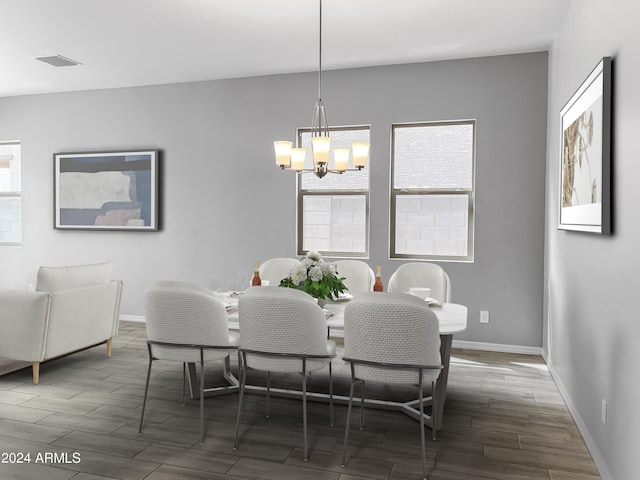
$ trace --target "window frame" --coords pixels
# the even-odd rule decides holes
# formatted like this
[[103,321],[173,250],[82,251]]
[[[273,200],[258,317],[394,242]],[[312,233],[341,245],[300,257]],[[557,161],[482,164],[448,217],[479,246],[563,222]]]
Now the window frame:
[[[476,162],[476,145],[477,121],[473,119],[465,119],[461,120],[451,120],[395,123],[391,124],[391,135],[390,184],[389,241],[389,259],[425,261],[435,261],[469,263],[474,263],[475,196],[476,192],[475,184]],[[451,125],[471,125],[473,129],[472,137],[472,155],[471,188],[460,187],[448,188],[395,188],[395,131],[396,127],[402,128],[415,127],[450,126]],[[397,253],[396,249],[397,213],[396,207],[398,197],[411,195],[431,196],[446,195],[467,195],[467,255],[463,256],[443,255],[429,255],[405,253]]]
[[[20,199],[20,241],[14,242],[4,241],[0,240],[0,246],[21,246],[23,242],[23,219],[22,212],[23,208],[22,201],[22,182],[20,182],[20,190],[16,191],[0,191],[0,198],[12,198],[16,197]],[[14,140],[12,141],[0,141],[0,145],[17,145],[20,150],[20,170],[22,170],[22,146],[21,141]],[[9,166],[10,171],[11,170],[12,166]],[[21,176],[22,171],[20,171]]]
[[[368,189],[302,189],[302,175],[308,175],[313,173],[302,173],[296,174],[296,254],[303,257],[308,251],[303,248],[304,236],[304,200],[306,196],[365,196],[365,248],[363,252],[354,252],[326,250],[319,250],[319,253],[324,256],[334,258],[353,258],[368,259],[370,248],[370,197],[371,178],[369,170],[368,174]],[[371,125],[351,125],[345,126],[329,127],[329,133],[340,131],[357,131],[357,130],[368,131],[370,140],[371,134]],[[312,129],[308,127],[299,127],[296,132],[296,147],[302,146],[302,137],[303,133],[309,133]],[[358,174],[358,171],[344,172],[345,175]],[[369,160],[366,169],[369,169],[371,164],[371,155],[369,155]],[[326,175],[336,175],[330,173]]]

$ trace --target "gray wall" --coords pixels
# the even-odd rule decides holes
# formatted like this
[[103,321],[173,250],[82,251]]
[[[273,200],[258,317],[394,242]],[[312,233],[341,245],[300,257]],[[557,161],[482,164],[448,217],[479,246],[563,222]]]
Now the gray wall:
[[[637,367],[640,332],[637,304],[633,300],[640,290],[640,263],[637,256],[640,233],[637,190],[640,167],[638,160],[637,134],[640,129],[640,36],[637,29],[640,16],[640,4],[635,0],[608,2],[581,0],[572,4],[550,54],[548,142],[546,266],[546,294],[545,350],[557,383],[561,388],[601,469],[603,478],[622,480],[638,478],[638,464],[640,417],[637,401],[640,396],[640,384]],[[609,237],[557,230],[559,158],[559,111],[603,56],[614,57],[613,150],[613,235]],[[608,418],[606,427],[601,421],[601,399],[608,401]]]
[[[23,141],[24,246],[0,248],[0,288],[26,288],[40,265],[64,265],[115,259],[115,276],[124,280],[123,315],[143,315],[143,289],[154,279],[177,279],[206,284],[210,273],[216,271],[224,279],[235,278],[239,266],[251,268],[255,260],[294,255],[295,209],[295,175],[278,171],[274,162],[272,140],[294,137],[296,127],[309,124],[317,89],[317,73],[309,73],[184,84],[5,98],[0,99],[0,138]],[[456,339],[528,347],[542,346],[545,149],[546,142],[547,52],[531,54],[324,72],[323,93],[331,125],[371,124],[371,265],[382,265],[384,282],[401,262],[388,260],[389,177],[390,123],[468,118],[477,119],[477,145],[475,263],[444,263],[453,283],[453,300],[469,306],[469,329]],[[52,227],[52,153],[67,151],[123,149],[154,148],[162,149],[162,231],[157,233],[56,231]],[[490,310],[490,324],[479,325],[479,310]]]

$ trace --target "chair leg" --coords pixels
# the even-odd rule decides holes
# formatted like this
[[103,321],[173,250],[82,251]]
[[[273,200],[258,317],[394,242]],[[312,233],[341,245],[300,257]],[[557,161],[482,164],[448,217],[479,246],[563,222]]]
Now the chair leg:
[[270,412],[270,392],[271,376],[271,372],[267,372],[267,380],[266,395],[265,410],[265,414],[266,418],[269,418]]
[[307,462],[308,460],[308,453],[307,430],[307,416],[306,393],[306,360],[304,357],[302,360],[302,372],[303,378],[302,382],[303,394],[303,424],[304,446],[304,461]]
[[200,412],[201,434],[201,442],[200,440],[201,445],[204,444],[204,438],[205,434],[204,425],[204,368],[204,349],[200,347],[200,362],[201,366],[200,373]]
[[32,370],[33,384],[35,385],[39,384],[39,374],[40,362],[32,362]]
[[342,467],[345,467],[346,463],[347,449],[348,445],[348,441],[350,422],[351,413],[353,400],[355,383],[354,370],[353,364],[351,364],[351,381],[349,397],[347,416],[346,422],[344,443],[343,452]]
[[360,416],[360,431],[364,430],[364,409],[365,389],[365,382],[366,381],[362,380],[361,395]]
[[329,361],[329,393],[330,399],[329,397],[330,419],[330,426],[334,426],[335,421],[334,416],[333,393],[332,367],[331,361]]
[[439,414],[439,410],[437,410],[438,400],[437,402],[436,382],[432,382],[432,440],[436,441],[436,435],[437,431],[436,420]]
[[106,340],[107,357],[110,358],[112,355],[112,337],[111,337]]
[[150,344],[147,344],[149,357],[149,361],[146,379],[144,395],[139,428],[138,434],[140,435],[142,430],[143,421],[145,410],[148,393],[149,383],[152,364],[153,358]]
[[238,443],[240,418],[243,407],[244,394],[246,377],[246,358],[244,354],[241,357],[239,353],[238,359],[239,361],[239,374],[240,378],[239,395],[239,400],[237,416],[235,431],[235,435],[233,449],[234,451],[237,450]]
[[181,406],[184,407],[185,405],[185,400],[186,380],[186,362],[183,362],[182,375],[182,389]]
[[[423,397],[423,372],[419,371],[420,378],[419,381],[419,400],[420,422],[421,449],[422,456],[422,460],[423,480],[427,480],[426,467],[425,440],[424,414]],[[435,399],[433,403],[435,404]]]
[[[238,358],[238,379],[240,380],[242,376],[243,368],[242,355],[243,355],[239,350],[237,354]],[[239,414],[243,413],[242,409],[243,405],[241,403],[240,406]]]

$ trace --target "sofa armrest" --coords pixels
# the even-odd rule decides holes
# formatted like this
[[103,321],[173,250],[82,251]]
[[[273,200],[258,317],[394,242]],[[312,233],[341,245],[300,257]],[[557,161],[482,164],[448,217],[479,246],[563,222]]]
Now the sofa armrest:
[[117,332],[121,291],[121,281],[111,281],[109,283],[52,292],[50,315],[45,354],[45,360],[102,342],[114,336]]
[[47,292],[4,291],[0,293],[0,357],[32,362],[43,360],[45,341],[48,324],[51,301],[51,294]]

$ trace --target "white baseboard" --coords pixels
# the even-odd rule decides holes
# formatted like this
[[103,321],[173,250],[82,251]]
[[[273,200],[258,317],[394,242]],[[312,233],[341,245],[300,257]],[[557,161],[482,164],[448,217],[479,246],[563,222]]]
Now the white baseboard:
[[121,313],[120,317],[120,321],[143,322],[142,323],[146,322],[145,321],[145,317],[144,316],[130,315],[122,315]]
[[602,480],[615,480],[594,440],[581,417],[578,413],[574,403],[563,384],[561,379],[551,362],[547,360],[546,351],[543,355],[553,379],[558,389],[584,440],[586,445],[601,476]]
[[535,347],[489,343],[454,340],[452,343],[452,347],[457,348],[473,350],[481,350],[494,352],[498,352],[533,355],[542,355],[542,349],[539,347]]

